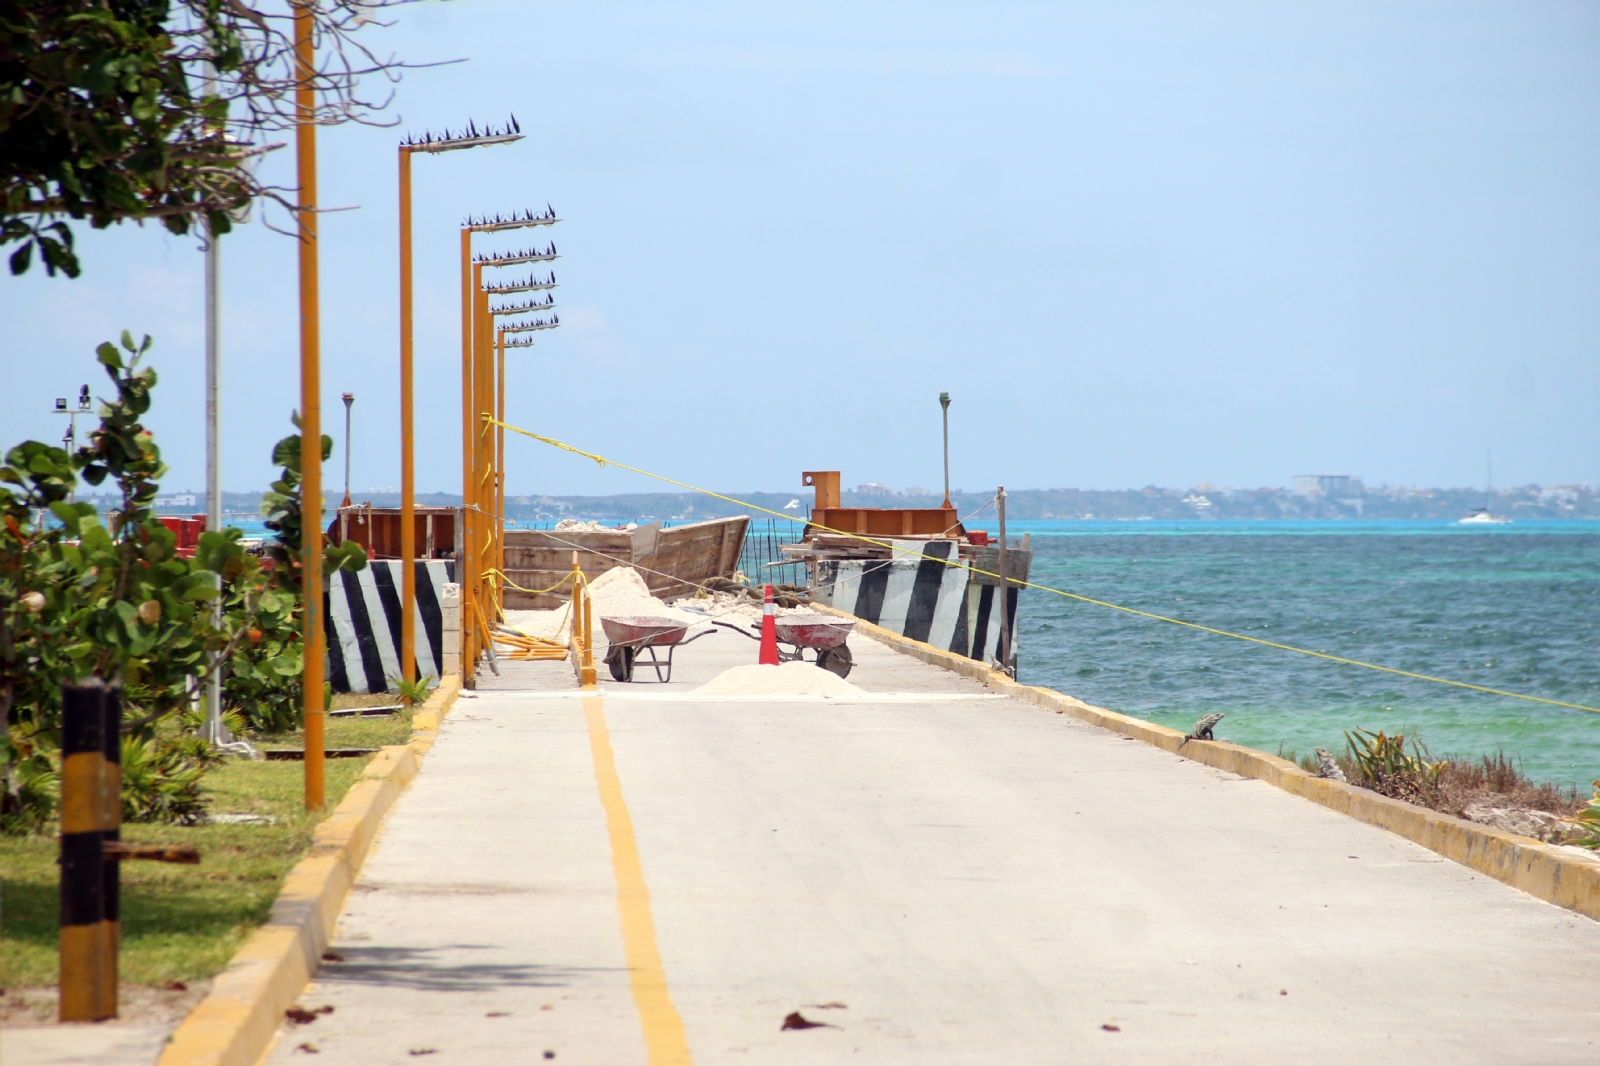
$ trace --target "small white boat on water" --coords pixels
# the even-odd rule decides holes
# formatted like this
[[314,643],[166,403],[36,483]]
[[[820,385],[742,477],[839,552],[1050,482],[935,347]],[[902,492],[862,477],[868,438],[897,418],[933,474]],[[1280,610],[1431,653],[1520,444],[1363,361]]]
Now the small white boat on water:
[[1474,510],[1469,514],[1459,520],[1457,524],[1470,525],[1487,525],[1510,524],[1512,519],[1492,514],[1488,505],[1493,492],[1492,485],[1492,453],[1486,453],[1486,483],[1485,506]]

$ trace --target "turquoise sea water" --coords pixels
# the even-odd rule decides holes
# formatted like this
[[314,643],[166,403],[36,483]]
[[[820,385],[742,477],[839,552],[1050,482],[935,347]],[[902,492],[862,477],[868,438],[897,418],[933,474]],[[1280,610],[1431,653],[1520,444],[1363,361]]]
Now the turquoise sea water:
[[[1110,602],[1287,644],[1485,686],[1600,707],[1600,522],[1532,522],[1483,529],[1436,522],[1034,522],[1011,523],[1007,532],[1032,534],[1033,581]],[[1345,729],[1418,730],[1435,754],[1476,755],[1504,750],[1537,779],[1586,785],[1600,774],[1600,714],[1499,697],[1332,663],[1027,590],[1019,606],[1019,680],[1053,687],[1098,705],[1184,729],[1212,710],[1227,714],[1217,734],[1256,748],[1305,754],[1317,745],[1340,750]]]
[[[1600,707],[1600,522],[1520,522],[1486,529],[1436,522],[1029,521],[1009,523],[1008,533],[1032,535],[1033,581],[1097,599],[1296,646],[1475,684]],[[1225,712],[1219,735],[1256,748],[1305,754],[1318,745],[1338,751],[1349,728],[1420,731],[1433,752],[1474,756],[1504,750],[1535,778],[1585,786],[1600,775],[1600,714],[1504,698],[1321,661],[1028,590],[1019,609],[1020,680],[1070,693],[1089,702],[1186,730],[1204,713]],[[235,521],[254,536],[265,534],[259,521]]]

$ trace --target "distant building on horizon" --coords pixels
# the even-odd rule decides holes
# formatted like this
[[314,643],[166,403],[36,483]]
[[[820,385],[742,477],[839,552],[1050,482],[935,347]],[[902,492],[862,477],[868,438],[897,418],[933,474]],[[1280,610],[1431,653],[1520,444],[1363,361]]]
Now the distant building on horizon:
[[1358,495],[1364,490],[1361,480],[1350,475],[1316,474],[1314,475],[1297,475],[1293,477],[1291,490],[1294,495],[1305,497],[1320,496],[1332,498],[1346,496]]

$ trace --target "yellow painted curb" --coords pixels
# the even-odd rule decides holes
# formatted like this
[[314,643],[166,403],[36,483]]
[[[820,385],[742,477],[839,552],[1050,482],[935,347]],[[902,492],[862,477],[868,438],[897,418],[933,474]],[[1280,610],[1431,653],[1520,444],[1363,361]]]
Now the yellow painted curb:
[[[1023,685],[981,663],[858,619],[856,631],[921,660],[974,679],[1006,695],[1072,717],[1213,767],[1263,781],[1361,821],[1383,828],[1536,897],[1600,921],[1600,856],[1498,830],[1380,795],[1363,788],[1316,777],[1290,762],[1263,752],[1224,742],[1187,741],[1182,732],[1090,705],[1049,688]],[[813,609],[853,617],[832,608],[814,604]]]
[[254,1066],[270,1047],[287,1008],[293,1005],[317,970],[321,955],[333,935],[342,906],[387,811],[420,770],[421,759],[436,738],[439,723],[460,695],[460,678],[450,674],[413,718],[414,732],[410,744],[385,747],[369,763],[334,812],[316,827],[309,850],[290,872],[266,923],[252,935],[214,982],[209,994],[173,1033],[157,1066]]

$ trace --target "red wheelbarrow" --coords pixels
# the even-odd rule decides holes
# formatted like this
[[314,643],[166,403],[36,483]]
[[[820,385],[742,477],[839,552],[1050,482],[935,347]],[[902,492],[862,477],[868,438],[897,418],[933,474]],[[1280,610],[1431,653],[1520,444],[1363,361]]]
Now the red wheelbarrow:
[[[605,661],[614,680],[633,682],[638,653],[642,650],[649,651],[649,660],[642,664],[655,670],[658,682],[670,682],[675,648],[715,632],[710,630],[685,639],[689,623],[656,616],[612,616],[599,619],[609,644]],[[665,648],[667,652],[665,660],[658,658],[656,648]]]
[[[853,667],[853,657],[846,642],[855,625],[855,620],[813,613],[780,616],[775,619],[780,661],[810,661],[842,678],[847,677]],[[729,623],[713,622],[718,625],[759,641],[760,623],[752,623],[750,627],[755,633]],[[815,652],[814,659],[806,660],[804,653],[809,648]]]

